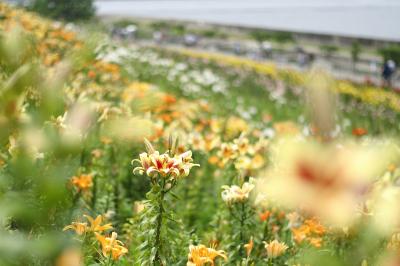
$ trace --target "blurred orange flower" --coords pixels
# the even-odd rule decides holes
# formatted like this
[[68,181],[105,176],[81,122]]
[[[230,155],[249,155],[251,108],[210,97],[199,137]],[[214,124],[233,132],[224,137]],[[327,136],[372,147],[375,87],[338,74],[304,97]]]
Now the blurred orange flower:
[[249,257],[253,248],[254,244],[253,239],[252,237],[249,242],[250,243],[245,244],[244,247],[246,250],[247,257]]
[[352,135],[355,136],[360,137],[365,135],[369,133],[368,132],[366,129],[361,127],[357,127],[358,128],[354,128],[352,131]]
[[71,179],[71,183],[76,187],[78,191],[86,191],[93,186],[93,179],[92,175],[88,174],[83,174],[79,176],[73,176]]
[[61,254],[57,259],[55,265],[56,266],[83,266],[83,260],[81,252],[77,249],[73,248],[69,248],[65,250],[61,253]]
[[128,249],[125,247],[121,241],[117,240],[117,234],[116,232],[112,232],[111,236],[106,237],[101,235],[97,233],[95,233],[97,239],[100,243],[102,248],[102,252],[103,256],[108,257],[110,253],[111,255],[113,260],[119,260],[121,256],[122,256],[128,253]]
[[267,210],[266,211],[259,214],[259,217],[262,222],[266,221],[270,216],[271,214],[271,212]]

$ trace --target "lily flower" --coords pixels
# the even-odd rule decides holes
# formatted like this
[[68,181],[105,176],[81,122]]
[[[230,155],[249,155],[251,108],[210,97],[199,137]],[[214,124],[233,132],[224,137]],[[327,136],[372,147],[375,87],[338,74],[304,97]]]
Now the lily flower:
[[79,235],[81,235],[88,231],[88,226],[86,222],[72,222],[71,225],[65,226],[62,231],[73,230]]
[[97,233],[95,233],[97,239],[100,243],[102,248],[102,252],[103,256],[108,257],[110,253],[111,255],[113,260],[119,260],[121,256],[122,256],[128,253],[128,250],[120,240],[117,240],[117,234],[116,232],[112,232],[111,236],[107,237],[101,235]]
[[251,178],[249,182],[246,182],[240,187],[236,185],[230,186],[222,186],[222,189],[224,189],[221,194],[223,201],[230,205],[233,203],[242,202],[246,201],[249,197],[250,193],[254,188],[256,186],[252,183],[254,182],[252,178]]
[[91,217],[87,215],[84,215],[90,223],[90,225],[89,230],[93,232],[100,232],[108,230],[113,228],[111,223],[106,224],[102,225],[101,224],[103,221],[103,217],[100,215],[99,215],[94,219]]
[[249,242],[250,243],[245,244],[244,247],[246,250],[247,257],[249,257],[254,246],[254,242],[252,237]]
[[265,242],[266,241],[262,242],[265,244],[265,250],[266,248],[268,258],[272,259],[281,256],[288,248],[288,246],[284,243],[279,242],[276,240],[274,240],[269,243]]
[[168,152],[161,154],[157,151],[153,151],[153,152],[149,154],[145,153],[140,154],[138,159],[134,159],[132,163],[136,162],[141,163],[139,167],[134,168],[133,173],[137,173],[141,174],[146,173],[147,176],[152,177],[159,175],[162,177],[179,178],[188,176],[192,167],[199,166],[201,165],[197,164],[193,164],[192,153],[191,151],[187,151],[173,157],[170,157]]
[[93,182],[92,179],[93,179],[92,175],[87,174],[83,174],[79,176],[73,176],[71,179],[71,183],[76,187],[78,191],[86,191],[89,189],[93,186]]
[[249,153],[252,154],[254,151],[252,147],[251,147],[249,143],[249,139],[247,138],[242,134],[241,136],[233,141],[236,146],[238,151],[241,155]]
[[215,258],[220,257],[227,261],[227,256],[224,250],[216,250],[213,248],[208,248],[204,245],[200,245],[196,246],[190,245],[189,250],[187,266],[201,266],[210,264],[212,266],[216,265],[215,264]]
[[380,175],[390,162],[395,157],[396,151],[391,143],[374,143],[370,142],[360,143],[351,142],[322,144],[317,142],[299,139],[285,139],[278,142],[272,149],[271,161],[272,165],[266,173],[265,178],[260,181],[259,185],[260,191],[268,195],[276,201],[290,208],[300,208],[332,225],[339,226],[345,226],[354,221],[359,207],[366,199],[368,191],[376,177]]

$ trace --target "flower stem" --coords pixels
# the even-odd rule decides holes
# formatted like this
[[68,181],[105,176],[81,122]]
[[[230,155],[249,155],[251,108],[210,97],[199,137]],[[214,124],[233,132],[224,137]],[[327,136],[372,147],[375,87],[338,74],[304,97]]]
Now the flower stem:
[[161,188],[160,195],[158,200],[159,212],[157,218],[155,242],[156,253],[153,261],[153,265],[157,265],[156,262],[160,262],[159,263],[160,266],[162,264],[160,256],[161,242],[161,230],[163,219],[164,206],[163,205],[165,193],[166,193],[164,189],[165,185],[165,181],[163,181],[162,190]]
[[[246,218],[245,215],[245,204],[243,201],[241,204],[241,209],[240,226],[240,243],[244,243],[244,223]],[[240,256],[242,256],[243,250],[243,248],[240,248]]]

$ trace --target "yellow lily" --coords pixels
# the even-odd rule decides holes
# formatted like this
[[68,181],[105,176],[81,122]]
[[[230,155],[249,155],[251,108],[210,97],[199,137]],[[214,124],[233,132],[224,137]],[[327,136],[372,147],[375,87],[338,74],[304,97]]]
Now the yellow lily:
[[88,231],[88,227],[86,222],[82,223],[83,222],[72,222],[71,225],[65,226],[62,231],[73,230],[79,235],[81,235]]
[[96,232],[100,232],[108,230],[113,228],[111,223],[106,224],[102,225],[101,224],[103,221],[103,217],[100,215],[99,215],[94,219],[91,217],[87,215],[84,215],[90,223],[89,231]]
[[97,239],[100,243],[102,248],[102,252],[103,256],[107,257],[111,254],[113,260],[119,260],[121,256],[126,255],[124,254],[128,253],[128,249],[122,245],[124,244],[119,240],[117,240],[117,234],[116,232],[112,232],[111,236],[107,237],[97,233],[95,233]]

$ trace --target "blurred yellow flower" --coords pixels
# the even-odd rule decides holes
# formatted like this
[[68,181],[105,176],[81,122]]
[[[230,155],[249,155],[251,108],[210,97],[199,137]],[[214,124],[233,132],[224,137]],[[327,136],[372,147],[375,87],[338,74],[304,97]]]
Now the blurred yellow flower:
[[242,154],[252,153],[254,152],[249,144],[249,139],[244,136],[246,135],[242,134],[241,134],[239,138],[238,138],[233,141],[236,146],[239,153],[239,154],[244,155]]
[[87,215],[84,215],[88,220],[90,224],[89,231],[96,232],[100,232],[108,230],[113,228],[111,223],[106,224],[102,225],[103,219],[102,215],[99,215],[94,219],[91,217]]
[[278,136],[287,135],[296,135],[300,133],[300,129],[299,129],[298,125],[293,122],[289,121],[284,121],[282,122],[277,122],[273,124],[273,126]]
[[254,188],[255,187],[254,182],[252,178],[250,178],[249,182],[245,182],[241,187],[235,185],[231,186],[222,186],[223,190],[221,194],[223,201],[229,205],[233,203],[242,202],[246,201],[249,197],[250,193]]
[[265,178],[259,182],[260,191],[268,195],[279,203],[292,208],[301,208],[312,213],[325,221],[334,225],[343,226],[353,221],[356,217],[358,205],[365,200],[367,188],[376,177],[386,169],[388,162],[394,158],[395,150],[392,142],[372,142],[356,143],[350,142],[321,144],[314,141],[308,141],[300,139],[283,139],[278,141],[272,149],[271,160],[273,164],[265,174]]
[[387,245],[387,249],[390,251],[400,254],[400,233],[396,233],[392,235],[390,240],[388,244]]
[[86,222],[72,222],[71,225],[69,225],[63,228],[63,231],[69,230],[73,230],[79,235],[81,235],[88,231],[88,226]]
[[248,243],[244,245],[245,250],[246,248],[246,253],[247,257],[249,257],[254,246],[254,242],[252,237]]
[[316,218],[311,218],[313,219],[309,219],[305,220],[301,226],[295,226],[291,228],[292,233],[294,241],[298,244],[300,244],[305,241],[314,246],[318,248],[322,246],[322,239],[321,237],[325,234],[326,230],[324,226],[322,226]]
[[208,265],[214,266],[215,264],[215,258],[220,257],[227,261],[227,256],[224,250],[216,250],[213,248],[207,248],[206,246],[199,244],[201,245],[196,246],[190,245],[189,250],[187,266],[204,266],[210,264]]
[[123,91],[121,95],[121,99],[125,102],[129,102],[133,100],[138,98],[142,98],[146,96],[146,93],[148,93],[152,87],[152,85],[148,83],[140,82],[133,82]]
[[225,165],[228,161],[237,157],[237,146],[234,144],[226,143],[222,143],[219,150],[218,149],[217,155],[220,159],[222,165]]
[[288,246],[284,243],[279,242],[276,240],[274,240],[268,243],[264,241],[265,249],[266,249],[268,258],[273,259],[280,256],[284,253],[285,253],[288,248]]
[[95,233],[97,239],[100,243],[102,248],[102,253],[104,257],[108,257],[111,253],[112,258],[114,261],[118,260],[124,255],[128,253],[128,250],[121,241],[117,240],[117,234],[116,232],[112,232],[111,236],[106,237],[101,235],[97,233]]
[[225,127],[227,137],[230,138],[236,137],[241,134],[248,131],[249,130],[249,126],[246,121],[238,117],[231,116],[227,121]]
[[61,254],[56,260],[55,266],[83,266],[83,260],[81,252],[80,253],[79,249],[71,248],[67,248],[69,249],[64,250]]

